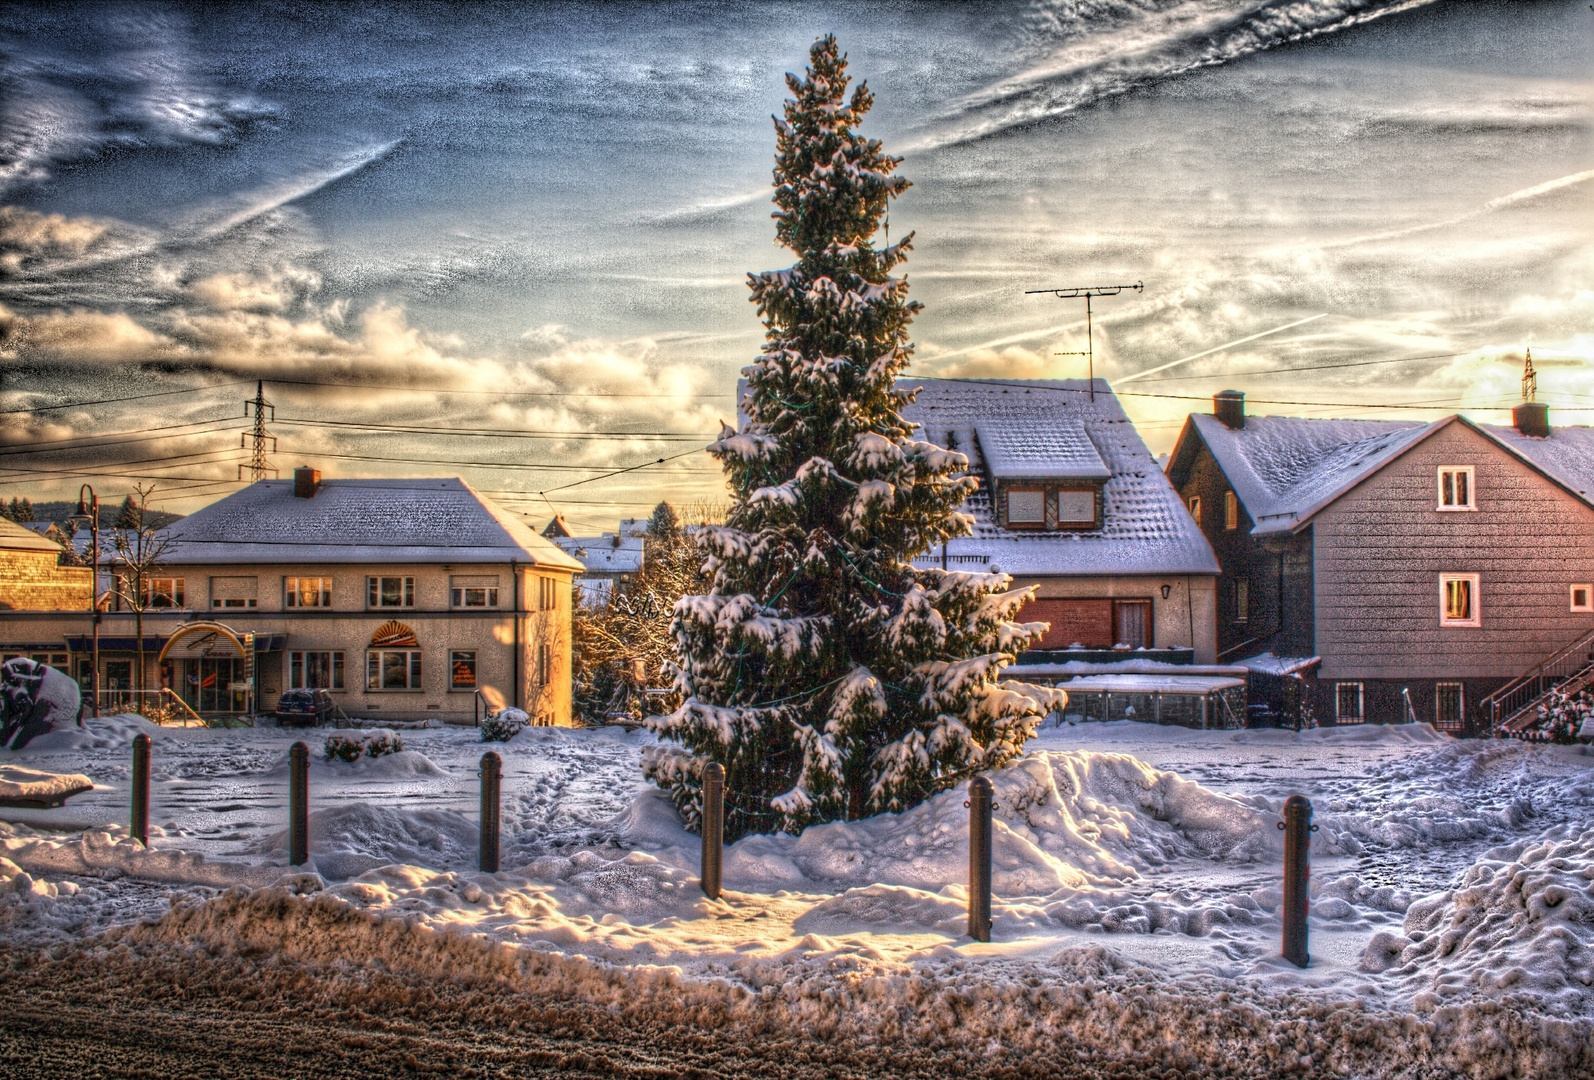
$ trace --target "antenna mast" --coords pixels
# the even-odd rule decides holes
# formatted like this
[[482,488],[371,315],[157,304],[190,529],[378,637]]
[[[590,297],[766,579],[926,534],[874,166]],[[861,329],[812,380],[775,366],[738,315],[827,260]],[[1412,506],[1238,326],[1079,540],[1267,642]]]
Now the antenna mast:
[[251,401],[245,403],[245,418],[249,417],[251,408],[253,409],[253,431],[240,435],[240,448],[246,447],[252,438],[253,445],[250,463],[238,465],[238,479],[242,479],[245,470],[250,471],[252,481],[264,480],[269,472],[272,479],[278,477],[278,470],[272,466],[266,456],[266,443],[270,441],[272,454],[277,452],[277,439],[266,430],[265,423],[268,410],[274,421],[274,405],[266,401],[263,394],[263,380],[257,380],[257,396]]
[[1536,401],[1536,373],[1531,362],[1531,348],[1526,350],[1526,362],[1522,380],[1522,402],[1527,403],[1532,403]]
[[[1090,400],[1094,401],[1092,298],[1096,296],[1114,296],[1126,291],[1143,292],[1143,281],[1132,284],[1079,287],[1067,287],[1036,290],[1027,290],[1025,295],[1051,294],[1060,299],[1083,297],[1086,301],[1087,313],[1087,348]],[[1077,353],[1058,355],[1079,355]]]

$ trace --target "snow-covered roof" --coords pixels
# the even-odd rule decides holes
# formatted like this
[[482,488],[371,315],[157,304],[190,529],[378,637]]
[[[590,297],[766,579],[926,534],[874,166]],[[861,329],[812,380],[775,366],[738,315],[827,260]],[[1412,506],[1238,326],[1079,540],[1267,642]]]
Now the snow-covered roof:
[[1050,679],[1073,678],[1081,676],[1112,674],[1160,675],[1207,675],[1243,678],[1248,674],[1247,668],[1236,665],[1213,665],[1179,664],[1148,660],[1129,660],[1101,663],[1074,660],[1057,663],[1025,663],[1026,654],[1020,654],[1017,662],[1004,670],[1003,677],[1024,680],[1039,678]]
[[583,563],[587,574],[616,574],[641,572],[644,564],[645,540],[639,536],[617,536],[611,532],[595,537],[557,537],[551,540],[567,554]]
[[1240,667],[1251,673],[1283,677],[1303,673],[1321,664],[1321,656],[1301,657],[1279,657],[1269,652],[1264,652],[1237,662]]
[[977,421],[974,426],[979,448],[989,475],[1001,480],[1062,480],[1105,481],[1112,475],[1086,433],[1080,417],[1072,415],[1061,415],[1037,427],[1028,429],[997,419]]
[[514,560],[536,566],[580,572],[583,565],[457,478],[421,478],[413,479],[324,479],[313,498],[296,498],[294,480],[261,480],[176,522],[163,533],[173,544],[161,558],[163,564],[300,563],[506,563]]
[[33,530],[5,518],[0,518],[0,549],[59,553],[64,549],[61,545]]
[[1552,427],[1549,437],[1524,436],[1513,427],[1476,424],[1477,428],[1588,502],[1594,505],[1594,428],[1585,426]]
[[[985,471],[984,449],[987,443],[1004,446],[1035,439],[1037,459],[1058,453],[1078,431],[1107,472],[1103,492],[1103,523],[1100,529],[1060,532],[1009,530],[998,525],[985,484],[962,508],[976,519],[973,535],[948,542],[948,568],[983,570],[994,568],[1019,576],[1060,576],[1146,574],[1218,574],[1219,566],[1211,548],[1104,380],[1096,379],[1094,401],[1087,380],[972,380],[903,378],[898,387],[919,389],[917,400],[903,409],[904,417],[921,425],[923,439],[970,454],[977,472]],[[918,560],[924,565],[939,564],[939,548]]]
[[1072,693],[1085,692],[1191,694],[1203,694],[1245,686],[1245,680],[1235,676],[1182,675],[1104,674],[1084,676],[1057,683],[1060,688]]
[[[1190,414],[1189,421],[1213,455],[1254,524],[1253,534],[1288,532],[1447,421],[1351,420],[1286,417],[1246,416],[1244,428],[1233,429],[1211,414]],[[1174,462],[1182,457],[1175,448]]]

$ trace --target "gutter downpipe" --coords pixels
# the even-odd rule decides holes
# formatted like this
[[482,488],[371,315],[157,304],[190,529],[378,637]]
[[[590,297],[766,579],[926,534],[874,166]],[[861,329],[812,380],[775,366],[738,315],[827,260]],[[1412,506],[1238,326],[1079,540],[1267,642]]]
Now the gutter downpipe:
[[520,617],[521,597],[521,582],[517,560],[511,559],[513,605],[512,619],[513,623],[513,645],[514,705],[517,709],[523,709],[521,677],[522,666],[521,645],[521,621]]

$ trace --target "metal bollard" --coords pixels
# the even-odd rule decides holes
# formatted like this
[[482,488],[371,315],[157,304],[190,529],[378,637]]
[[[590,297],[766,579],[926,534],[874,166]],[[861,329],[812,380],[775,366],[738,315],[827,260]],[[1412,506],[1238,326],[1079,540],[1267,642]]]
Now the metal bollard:
[[148,848],[151,740],[146,734],[139,734],[133,741],[133,753],[131,789],[130,835]]
[[482,872],[495,873],[499,871],[500,857],[500,821],[501,757],[495,752],[488,751],[481,757],[480,828],[479,867]]
[[1284,872],[1282,913],[1282,957],[1304,969],[1309,963],[1307,918],[1308,906],[1309,856],[1309,836],[1317,827],[1311,824],[1312,806],[1308,799],[1300,795],[1292,795],[1284,803],[1284,821],[1277,825],[1285,834]]
[[296,867],[308,862],[308,748],[303,741],[296,741],[290,749],[290,788],[289,835],[290,863]]
[[718,762],[712,762],[705,768],[703,791],[702,822],[702,854],[700,879],[703,892],[709,899],[719,899],[721,894],[724,820],[724,769]]
[[970,782],[968,805],[970,809],[969,828],[968,933],[975,941],[989,942],[991,929],[991,903],[993,828],[992,824],[993,790],[990,781],[982,776]]

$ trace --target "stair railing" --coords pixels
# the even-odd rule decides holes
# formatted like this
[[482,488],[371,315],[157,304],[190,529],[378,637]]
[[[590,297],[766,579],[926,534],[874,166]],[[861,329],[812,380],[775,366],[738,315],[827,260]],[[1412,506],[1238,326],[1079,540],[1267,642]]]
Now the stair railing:
[[1499,731],[1503,725],[1534,705],[1551,690],[1594,664],[1594,630],[1590,630],[1488,696],[1479,703],[1480,714],[1489,721],[1491,733]]

